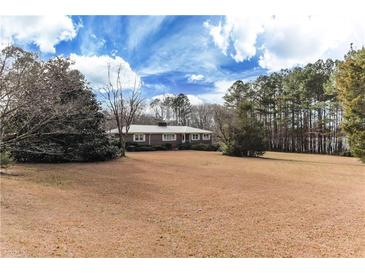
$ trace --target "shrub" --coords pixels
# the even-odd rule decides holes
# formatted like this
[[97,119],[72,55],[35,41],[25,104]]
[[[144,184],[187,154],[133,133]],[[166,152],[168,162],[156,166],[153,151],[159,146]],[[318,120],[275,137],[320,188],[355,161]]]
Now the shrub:
[[143,146],[135,147],[135,150],[133,150],[137,152],[140,151],[155,151],[156,149],[154,147],[146,145],[147,146]]
[[180,144],[178,147],[179,150],[190,150],[191,148],[191,143],[182,143],[184,144]]
[[127,148],[126,146],[127,151],[131,152],[148,151],[162,151],[171,150],[172,148],[172,144],[153,145],[148,145],[135,143],[129,142]]
[[352,157],[353,156],[351,152],[352,151],[344,151],[338,154],[341,156]]
[[207,151],[216,151],[218,150],[218,146],[210,144],[206,144],[200,143],[202,144],[192,144],[191,147],[192,150]]
[[118,147],[120,150],[121,148],[120,143],[118,138],[113,137],[113,138],[110,139],[111,146],[112,145]]
[[229,143],[231,144],[222,144],[221,147],[222,151],[224,155],[234,156],[241,157],[256,157],[261,156],[266,152],[263,150],[258,150],[258,148],[247,149],[246,147],[242,146],[239,144]]
[[166,150],[171,150],[172,148],[172,144],[170,143],[165,143],[167,144],[162,145],[166,147]]
[[172,144],[168,143],[167,144],[157,145],[152,145],[152,147],[156,150],[162,151],[171,150],[172,148]]
[[6,168],[14,162],[14,161],[11,156],[9,152],[8,151],[4,151],[0,153],[0,164],[1,168]]
[[262,122],[259,121],[255,112],[255,106],[253,102],[246,100],[242,100],[235,110],[234,119],[228,122],[225,134],[229,138],[225,138],[224,144],[222,144],[222,150],[224,155],[243,157],[256,157],[264,154],[267,146],[267,142],[265,136],[265,131]]
[[131,152],[135,151],[136,147],[137,146],[132,145],[128,145],[127,147],[126,145],[126,150],[130,152]]
[[131,146],[137,147],[138,146],[144,146],[144,144],[141,144],[137,142],[126,142],[126,147]]
[[[19,142],[16,147],[11,152],[12,156],[19,162],[42,162],[46,163],[73,162],[79,162],[102,161],[114,159],[120,156],[120,149],[117,147],[112,145],[110,141],[107,137],[103,137],[103,135],[99,135],[95,137],[93,135],[87,138],[83,138],[82,140],[74,141],[70,138],[61,135],[58,142],[47,142],[44,140],[40,140],[39,143],[33,142]],[[67,146],[59,143],[61,139]]]
[[216,145],[200,143],[195,144],[189,143],[183,143],[185,144],[180,144],[178,147],[179,150],[190,150],[207,151],[216,151],[218,150],[218,146]]
[[107,160],[114,159],[120,156],[120,148],[111,144],[106,140],[98,140],[98,139],[93,142],[91,142],[85,143],[80,145],[80,154],[82,159],[80,160],[85,161],[103,161]]

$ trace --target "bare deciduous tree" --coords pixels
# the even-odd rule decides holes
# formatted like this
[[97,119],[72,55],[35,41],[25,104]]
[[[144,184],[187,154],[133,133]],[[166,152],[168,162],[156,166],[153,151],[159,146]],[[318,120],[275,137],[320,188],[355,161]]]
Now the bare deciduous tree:
[[219,142],[225,143],[229,143],[231,142],[230,129],[232,125],[234,118],[232,112],[229,110],[224,106],[218,105],[214,105],[213,111],[214,115],[214,123],[213,130]]
[[210,130],[214,128],[214,111],[216,107],[217,106],[213,104],[209,104],[205,103],[205,104],[196,105],[192,107],[191,118],[191,125],[194,127]]
[[[0,134],[1,149],[3,149],[10,144],[30,137],[35,134],[40,127],[44,126],[52,120],[52,116],[45,116],[41,110],[37,105],[46,103],[47,100],[44,93],[45,89],[41,88],[45,81],[41,81],[40,77],[44,72],[45,68],[37,59],[35,55],[16,47],[11,46],[3,49],[0,55]],[[15,119],[21,115],[23,119]]]
[[140,87],[140,83],[135,79],[133,88],[129,90],[123,88],[123,84],[121,78],[121,70],[122,66],[119,66],[117,70],[116,80],[113,84],[111,73],[112,73],[110,64],[108,64],[108,82],[104,89],[102,95],[107,105],[113,116],[117,126],[118,132],[119,143],[122,150],[122,156],[125,156],[126,140],[131,124],[143,108],[144,104],[143,105],[144,100],[141,94]]

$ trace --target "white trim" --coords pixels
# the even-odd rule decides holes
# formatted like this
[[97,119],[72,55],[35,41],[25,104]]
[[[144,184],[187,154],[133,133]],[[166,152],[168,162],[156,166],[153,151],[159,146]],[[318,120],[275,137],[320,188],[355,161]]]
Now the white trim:
[[[145,142],[145,134],[141,133],[134,133],[133,136],[133,141],[136,142]],[[142,134],[143,138],[141,141],[139,137],[137,141],[136,136],[140,137]]]
[[203,133],[202,136],[202,140],[210,140],[211,138],[211,134],[209,134]]
[[[166,133],[162,134],[162,141],[176,141],[176,135],[174,132],[173,134],[169,133]],[[165,138],[168,136],[173,136],[172,139]]]
[[[200,140],[200,134],[198,133],[195,133],[191,134],[191,139],[192,141],[196,141]],[[197,135],[197,138],[194,138],[194,135]]]

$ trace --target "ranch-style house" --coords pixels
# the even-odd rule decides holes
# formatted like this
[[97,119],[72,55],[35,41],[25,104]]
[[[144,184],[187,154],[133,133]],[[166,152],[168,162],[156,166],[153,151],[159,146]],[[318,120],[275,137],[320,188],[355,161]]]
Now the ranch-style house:
[[[172,147],[176,147],[180,144],[188,142],[193,143],[199,143],[212,144],[212,131],[186,126],[170,126],[165,123],[160,123],[157,125],[131,125],[127,137],[127,142],[132,142],[139,143],[147,145],[159,145],[171,143]],[[116,135],[118,134],[118,129],[116,128],[109,131],[109,134]],[[124,127],[122,132],[125,132]]]

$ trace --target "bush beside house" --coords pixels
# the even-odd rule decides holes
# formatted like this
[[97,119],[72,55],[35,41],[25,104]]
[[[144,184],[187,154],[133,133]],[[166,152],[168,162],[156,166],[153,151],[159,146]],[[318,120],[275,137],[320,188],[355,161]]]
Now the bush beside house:
[[[126,147],[129,152],[150,151],[165,151],[172,150],[172,145],[168,143],[167,144],[157,145],[149,145],[141,144],[133,142],[128,142]],[[208,151],[215,151],[219,150],[217,145],[199,143],[195,144],[187,143],[183,143],[185,144],[181,144],[176,148],[179,150],[187,150]]]

